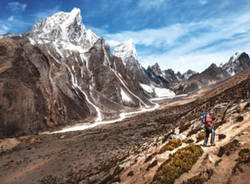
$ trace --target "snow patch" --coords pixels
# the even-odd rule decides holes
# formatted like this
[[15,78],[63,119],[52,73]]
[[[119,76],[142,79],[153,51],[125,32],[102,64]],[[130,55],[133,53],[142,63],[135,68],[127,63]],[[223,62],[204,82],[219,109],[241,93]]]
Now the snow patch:
[[143,89],[145,91],[149,93],[153,93],[154,92],[151,86],[144,84],[140,83],[140,85]]
[[137,53],[135,47],[134,41],[131,39],[127,41],[118,45],[114,50],[113,54],[116,56],[121,58],[125,65],[127,64],[124,61],[128,58],[132,57],[136,59],[137,57]]
[[236,52],[232,57],[233,62],[234,61],[238,60],[238,59],[242,53],[243,52]]
[[174,97],[175,95],[175,93],[174,92],[170,90],[165,88],[161,88],[155,87],[154,89],[157,97]]
[[210,80],[212,81],[208,81],[208,85],[212,85],[218,82],[216,81]]
[[155,94],[153,95],[160,98],[161,97],[171,97],[169,98],[175,97],[175,93],[172,91],[166,88],[162,88],[156,87],[152,85],[151,86],[144,84],[140,83],[140,85],[143,89],[145,91],[151,94]]
[[122,100],[125,102],[133,102],[131,98],[130,98],[128,94],[127,96],[127,94],[121,87],[121,91],[120,89]]
[[182,95],[177,95],[173,97],[161,97],[151,98],[151,101],[158,101],[167,99],[171,99],[185,97],[189,96],[186,94],[180,94]]

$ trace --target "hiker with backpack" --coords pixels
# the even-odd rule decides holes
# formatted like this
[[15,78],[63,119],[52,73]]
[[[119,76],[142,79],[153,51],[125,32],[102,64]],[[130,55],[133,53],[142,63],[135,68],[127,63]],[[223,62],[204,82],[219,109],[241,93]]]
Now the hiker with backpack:
[[213,123],[214,119],[208,112],[203,112],[202,115],[201,124],[203,124],[205,129],[205,133],[206,133],[204,141],[203,146],[207,146],[208,141],[209,137],[210,133],[211,135],[211,141],[210,139],[211,146],[215,146],[214,140],[215,142],[215,137],[214,122]]

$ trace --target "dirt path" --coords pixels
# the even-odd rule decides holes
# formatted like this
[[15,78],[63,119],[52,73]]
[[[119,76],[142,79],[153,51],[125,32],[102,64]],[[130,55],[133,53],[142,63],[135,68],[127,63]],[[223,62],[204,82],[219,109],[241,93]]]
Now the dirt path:
[[[236,163],[235,161],[238,156],[238,152],[235,152],[231,155],[222,159],[222,158],[217,156],[220,148],[228,144],[235,139],[239,140],[244,146],[250,148],[250,141],[249,136],[241,136],[247,134],[249,135],[250,131],[250,112],[244,116],[244,121],[240,122],[235,122],[233,116],[230,121],[217,129],[215,134],[225,134],[226,138],[222,140],[216,140],[216,147],[203,147],[204,153],[203,155],[192,168],[188,173],[183,174],[180,178],[175,181],[175,184],[181,184],[188,179],[193,177],[204,171],[204,172],[209,169],[213,169],[214,173],[210,180],[206,183],[208,184],[221,183],[219,184],[227,183],[229,178],[230,178],[232,169]],[[219,166],[216,164],[220,163]],[[202,144],[202,142],[199,143]]]
[[[245,142],[250,144],[250,111],[242,114],[234,113],[232,115],[231,111],[227,116],[226,123],[223,124],[216,129],[216,146],[212,147],[203,147],[204,153],[201,157],[188,173],[183,174],[180,178],[175,181],[176,184],[181,184],[188,179],[201,173],[202,172],[206,172],[209,168],[217,171],[213,173],[213,177],[209,181],[209,183],[213,184],[215,183],[226,184],[228,180],[231,176],[231,172],[236,163],[235,161],[238,157],[238,153],[241,148],[238,148],[238,151],[234,152],[230,157],[224,156],[221,158],[217,155],[221,148],[226,145],[230,143],[238,137],[243,138],[239,142]],[[169,156],[177,151],[182,148],[186,147],[189,144],[184,142],[186,141],[184,140],[191,139],[196,142],[196,140],[201,131],[198,131],[190,136],[187,135],[199,125],[199,120],[195,120],[192,122],[185,122],[188,123],[192,123],[192,126],[189,125],[188,129],[181,133],[180,132],[180,128],[176,127],[174,133],[169,137],[176,139],[182,139],[182,145],[178,147],[171,151],[167,151],[162,153],[158,152],[169,142],[165,142],[165,136],[160,137],[152,142],[152,144],[143,146],[141,151],[137,154],[132,155],[125,160],[121,165],[125,168],[120,175],[121,183],[124,184],[130,184],[134,183],[139,184],[143,184],[150,183],[157,171],[161,164],[168,160]],[[244,120],[240,122],[236,122],[236,119],[242,115],[244,118]],[[243,132],[249,136],[244,138],[241,136]],[[225,135],[225,138],[219,140],[219,136]],[[204,140],[202,140],[196,144],[202,144]]]

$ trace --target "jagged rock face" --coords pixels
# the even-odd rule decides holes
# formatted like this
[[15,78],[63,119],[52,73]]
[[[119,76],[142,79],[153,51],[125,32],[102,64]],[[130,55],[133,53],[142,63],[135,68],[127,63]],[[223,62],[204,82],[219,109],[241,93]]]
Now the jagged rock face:
[[215,64],[211,64],[208,68],[201,73],[203,75],[211,78],[215,78],[222,79],[226,77],[227,77],[229,76],[225,73],[227,72],[224,72],[222,68],[219,67]]
[[137,59],[137,55],[135,47],[133,40],[129,40],[125,42],[118,45],[114,50],[114,55],[121,58],[123,62],[128,73],[131,73],[133,76],[133,80],[140,82],[138,83],[146,84],[149,86],[153,86],[163,88],[169,88],[170,83],[171,83],[176,80],[173,76],[167,74],[165,75],[164,71],[162,71],[158,63],[152,66],[150,66],[145,70],[138,61]]
[[173,70],[171,69],[167,69],[169,70],[165,70],[164,69],[163,74],[166,80],[167,78],[168,82],[172,83],[176,83],[180,81],[179,80],[177,76]]
[[232,76],[248,68],[249,66],[250,68],[250,59],[248,55],[249,54],[243,53],[245,52],[241,53],[236,52],[229,60],[227,63],[222,66],[222,68],[225,72],[226,71]]
[[183,74],[183,78],[186,80],[187,80],[192,76],[198,73],[192,70],[189,70]]
[[179,72],[175,73],[172,69],[162,70],[161,69],[158,63],[148,67],[147,72],[151,80],[152,80],[158,85],[162,87],[172,88],[172,86],[174,86],[179,83],[190,78],[192,76],[196,74],[197,74],[197,72],[190,70],[189,70],[183,74],[182,74]]
[[73,122],[91,117],[90,109],[86,103],[85,97],[74,90],[67,79],[68,75],[66,69],[57,64],[50,56],[44,53],[37,47],[32,46],[27,40],[19,37],[13,37],[0,40],[0,59],[1,63],[0,68],[0,109],[1,116],[0,133],[0,137],[9,136],[15,136],[31,133],[36,133],[40,130],[46,130],[53,127],[65,125]]
[[158,75],[159,73],[155,71],[156,69],[149,66],[146,71],[148,76],[149,76],[150,80],[154,82],[153,83],[157,86],[167,88],[169,87],[169,83],[168,80],[166,80],[162,74]]
[[[103,47],[105,41],[98,41],[93,48],[91,48],[87,55],[91,56],[88,61],[89,65],[89,69],[93,76],[93,80],[89,85],[95,84],[93,87],[98,94],[105,97],[106,99],[110,99],[117,104],[121,104],[135,107],[141,105],[144,103],[149,103],[149,102],[139,85],[134,79],[133,81],[133,76],[128,72],[123,64],[121,59],[117,57],[111,55],[108,50]],[[124,90],[126,94],[130,99],[125,100],[122,95]],[[105,109],[111,103],[105,103],[101,102],[104,106]],[[109,108],[115,108],[114,104]],[[102,64],[99,62],[102,61]],[[100,102],[97,102],[98,105]]]
[[177,71],[176,76],[178,80],[179,81],[180,81],[184,80],[184,76],[179,72],[178,73]]
[[156,74],[154,75],[160,76],[164,75],[162,73],[162,71],[158,63],[155,63],[154,65],[149,68]]
[[129,57],[131,58],[126,58],[125,61],[126,63],[125,68],[127,72],[132,74],[133,78],[133,80],[137,81],[141,83],[145,83],[149,84],[150,82],[150,81],[145,71],[145,70],[134,57]]

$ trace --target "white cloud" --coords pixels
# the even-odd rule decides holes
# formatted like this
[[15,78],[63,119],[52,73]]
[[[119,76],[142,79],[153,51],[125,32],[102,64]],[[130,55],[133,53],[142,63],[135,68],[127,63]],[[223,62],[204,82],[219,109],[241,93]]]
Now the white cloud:
[[[106,40],[113,46],[118,42],[122,42],[131,38],[134,40],[137,45],[146,46],[150,52],[142,50],[138,50],[139,57],[144,66],[151,65],[155,62],[158,62],[164,68],[173,68],[176,70],[184,71],[190,68],[199,71],[204,70],[212,61],[218,64],[222,62],[226,62],[233,53],[237,51],[250,51],[250,13],[246,13],[238,16],[230,17],[223,19],[216,18],[198,22],[194,22],[186,24],[176,24],[156,29],[148,29],[137,31],[126,31],[114,34],[110,34],[104,31],[99,31]],[[163,51],[161,54],[156,54],[157,49]]]
[[136,44],[139,44],[147,46],[151,46],[160,47],[163,45],[167,46],[169,45],[173,45],[176,40],[181,36],[188,32],[188,25],[183,27],[183,26],[179,24],[176,24],[171,26],[165,27],[158,29],[147,29],[140,31],[134,31],[136,32],[131,31],[127,31],[119,33],[113,34],[106,34],[104,35],[107,40],[114,40],[119,42],[123,42],[131,38],[135,41]]
[[21,3],[16,1],[14,2],[9,2],[8,5],[9,9],[13,12],[17,12],[18,11],[22,12],[26,10],[27,6],[27,4]]
[[208,67],[211,63],[215,63],[218,65],[227,62],[232,55],[237,51],[250,53],[250,32],[241,38],[235,39],[221,43],[217,43],[219,44],[212,47],[209,47],[205,49],[190,52],[193,48],[197,47],[201,44],[209,42],[209,38],[204,38],[203,43],[200,41],[200,43],[192,43],[192,41],[184,44],[180,47],[178,47],[170,52],[159,54],[153,54],[145,56],[140,56],[140,61],[142,61],[143,66],[147,67],[147,66],[152,64],[157,61],[163,69],[171,68],[177,71],[185,72],[189,69],[195,70],[197,71],[201,71]]
[[57,6],[55,7],[44,11],[38,12],[37,13],[33,15],[35,17],[36,21],[40,21],[44,19],[49,16],[50,16],[55,13],[59,12],[60,8],[60,6]]
[[3,24],[1,25],[0,26],[0,36],[1,34],[5,34],[9,31],[9,27],[7,25]]
[[7,20],[11,22],[12,20],[13,22],[15,17],[14,16],[10,16],[10,18],[9,16]]

